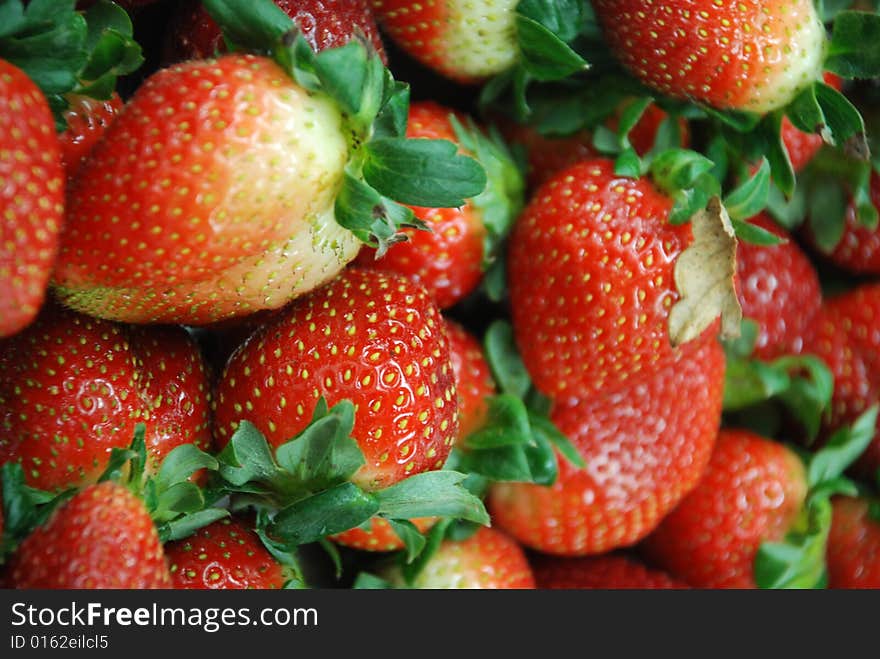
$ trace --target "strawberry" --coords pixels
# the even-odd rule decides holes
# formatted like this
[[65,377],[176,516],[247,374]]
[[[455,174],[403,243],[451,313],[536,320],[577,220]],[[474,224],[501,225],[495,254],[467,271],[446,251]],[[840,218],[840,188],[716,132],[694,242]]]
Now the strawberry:
[[363,249],[356,262],[361,267],[375,268],[408,276],[426,287],[442,310],[453,306],[472,292],[481,281],[485,264],[494,258],[495,244],[508,230],[521,206],[522,183],[518,173],[501,145],[488,139],[471,123],[470,129],[465,129],[466,117],[431,101],[422,101],[411,105],[407,133],[410,138],[446,139],[458,144],[484,165],[489,173],[489,187],[484,194],[457,208],[434,208],[412,207],[413,213],[433,231],[429,232],[406,230],[409,240],[393,245],[384,256],[378,258],[374,249]]
[[[856,274],[880,274],[880,230],[867,226],[859,220],[859,209],[854,200],[850,199],[844,211],[842,233],[832,249],[824,252],[824,256],[839,267]],[[880,210],[880,174],[872,170],[867,188],[868,192],[869,202],[874,209]],[[816,244],[815,236],[808,232],[808,237]]]
[[536,387],[549,397],[571,402],[624,386],[630,379],[662,368],[676,359],[678,349],[672,347],[667,326],[672,305],[680,298],[673,277],[676,259],[692,242],[691,226],[667,222],[673,202],[646,178],[632,179],[614,175],[614,162],[604,159],[585,160],[559,173],[537,191],[515,225],[510,237],[507,263],[512,319],[519,349]]
[[761,214],[748,221],[786,240],[782,245],[760,246],[741,241],[737,251],[737,293],[744,316],[757,322],[759,330],[754,353],[757,358],[769,360],[787,354],[798,353],[802,350],[804,337],[821,307],[822,299],[817,272],[808,257],[787,234],[765,215]]
[[107,127],[120,111],[123,105],[121,98],[115,93],[107,100],[98,100],[83,96],[68,96],[70,106],[63,112],[67,127],[59,136],[61,148],[61,157],[68,181],[73,179],[83,162],[103,135]]
[[665,572],[649,568],[638,562],[623,555],[608,554],[603,556],[575,558],[539,557],[532,561],[537,587],[541,589],[598,589],[611,590],[634,589],[646,590],[663,589],[687,589],[687,585],[673,578]]
[[171,583],[156,527],[142,501],[120,484],[109,481],[87,487],[54,512],[48,521],[37,529],[22,542],[10,566],[9,576],[11,585],[19,589],[150,589],[170,587]]
[[763,541],[780,541],[794,524],[804,504],[807,492],[807,484],[804,466],[796,454],[783,446],[748,431],[724,429],[720,432],[707,469],[699,484],[661,523],[644,545],[651,560],[694,586],[713,588],[755,588],[753,573],[756,553]]
[[449,346],[451,363],[455,378],[459,401],[459,437],[464,437],[483,426],[486,421],[488,413],[487,399],[496,393],[496,387],[482,348],[476,338],[457,322],[446,317],[444,325]]
[[55,133],[54,121],[46,99],[38,87],[22,70],[6,61],[0,59],[0,150],[7,155],[0,159],[0,204],[4,209],[0,227],[0,337],[9,336],[21,330],[33,320],[42,305],[56,254],[64,210],[64,183],[58,139]]
[[126,448],[139,421],[148,423],[149,471],[154,473],[160,460],[174,447],[186,443],[208,444],[210,427],[207,377],[198,348],[181,327],[134,329],[67,311],[53,303],[46,306],[34,323],[19,334],[0,343],[0,463],[13,460],[23,463],[30,485],[51,490],[78,487],[94,482],[106,465],[112,448]]
[[512,539],[500,531],[487,528],[481,528],[464,540],[444,540],[433,555],[428,558],[416,576],[406,583],[398,571],[392,570],[389,574],[392,583],[419,589],[535,589],[534,577],[525,554],[520,546]]
[[829,588],[880,588],[880,522],[877,515],[877,502],[871,499],[850,497],[838,497],[833,500],[833,516],[827,554],[829,577]]
[[[387,59],[378,29],[367,0],[276,0],[275,4],[293,19],[311,47],[316,51],[342,46],[356,37],[365,37],[387,64]],[[208,59],[226,51],[220,28],[198,1],[188,0],[177,4],[166,42],[164,59],[170,63],[191,59]]]
[[630,72],[646,85],[673,97],[690,99],[719,108],[764,113],[786,105],[803,89],[821,78],[825,51],[825,30],[811,0],[774,0],[767,2],[749,0],[733,3],[722,3],[711,0],[665,0],[658,2],[643,0],[596,0],[593,6],[611,50]]
[[264,546],[255,532],[241,520],[226,518],[199,529],[194,535],[168,543],[163,548],[171,579],[171,587],[179,589],[281,589],[291,577],[288,570],[277,561]]
[[[386,73],[377,57],[358,42],[314,54],[294,28],[293,21],[269,0],[206,0],[206,7],[227,31],[225,37],[242,48],[274,53],[280,64],[263,56],[236,54],[213,60],[193,61],[156,72],[143,83],[92,153],[70,191],[66,230],[54,276],[55,288],[65,304],[92,315],[131,322],[178,322],[197,325],[277,307],[329,280],[355,257],[363,240],[386,249],[401,226],[417,224],[411,212],[385,195],[410,203],[456,206],[485,188],[485,173],[474,160],[456,154],[452,143],[403,139],[407,89]],[[372,127],[381,118],[381,131]]]
[[353,433],[366,459],[353,481],[369,490],[385,487],[413,474],[442,467],[458,433],[458,417],[455,384],[441,316],[423,288],[403,277],[351,268],[329,284],[298,301],[254,334],[231,358],[216,389],[214,435],[218,448],[224,447],[242,420],[249,420],[264,432],[270,444],[278,447],[306,427],[321,396],[331,405],[345,398],[353,402],[357,410]]
[[410,0],[371,0],[377,18],[387,34],[394,42],[411,56],[432,69],[453,80],[466,83],[474,83],[501,72],[513,65],[518,55],[515,24],[516,0],[495,0],[479,3],[462,3],[451,0],[439,0],[435,2],[414,2]]
[[676,360],[625,387],[598,394],[573,405],[556,404],[550,419],[572,441],[587,465],[580,470],[560,460],[558,480],[551,487],[518,483],[499,483],[492,486],[487,503],[494,522],[525,545],[542,552],[569,556],[598,554],[636,543],[652,531],[667,513],[696,485],[707,463],[719,427],[724,376],[724,354],[712,336],[686,343]]

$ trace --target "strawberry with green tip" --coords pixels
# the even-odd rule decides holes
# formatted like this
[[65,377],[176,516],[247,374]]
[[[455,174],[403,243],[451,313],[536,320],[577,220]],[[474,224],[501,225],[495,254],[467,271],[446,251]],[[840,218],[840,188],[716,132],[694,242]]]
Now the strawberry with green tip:
[[394,585],[419,589],[535,589],[534,576],[523,549],[509,536],[497,529],[481,528],[464,540],[445,539],[424,563],[416,575],[408,583],[402,574],[392,569],[387,576]]
[[164,544],[164,552],[171,579],[171,587],[177,589],[283,589],[288,581],[297,576],[276,560],[263,544],[255,531],[240,518],[226,518],[201,528],[189,537]]
[[593,4],[604,34],[612,51],[631,73],[648,86],[670,96],[691,99],[719,108],[764,113],[786,105],[803,89],[822,77],[826,35],[812,0],[775,0],[768,2],[749,0],[722,3],[709,0],[597,0]]
[[608,554],[602,556],[575,558],[566,558],[539,556],[532,561],[537,587],[541,589],[576,589],[627,590],[631,589],[650,590],[687,589],[687,584],[673,578],[665,572],[647,567],[636,560],[623,555]]
[[408,89],[391,78],[375,54],[358,41],[314,54],[288,15],[268,0],[206,0],[206,7],[238,49],[264,55],[235,53],[212,60],[187,62],[155,73],[140,87],[88,159],[70,194],[65,234],[52,282],[64,304],[93,315],[133,323],[174,322],[198,325],[278,307],[334,278],[356,255],[364,241],[384,249],[402,238],[397,229],[420,224],[408,209],[391,200],[420,205],[457,206],[485,188],[485,174],[477,162],[456,153],[454,145],[444,141],[404,139]]

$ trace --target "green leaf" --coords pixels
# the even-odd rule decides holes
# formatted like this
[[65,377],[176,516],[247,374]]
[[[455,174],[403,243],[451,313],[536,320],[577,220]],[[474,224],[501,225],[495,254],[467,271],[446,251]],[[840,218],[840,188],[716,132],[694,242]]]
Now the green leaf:
[[697,152],[685,149],[671,149],[658,155],[651,164],[651,173],[655,183],[660,189],[670,194],[691,188],[695,185],[702,176],[710,172],[714,166],[713,162]]
[[749,318],[743,318],[741,322],[739,336],[726,339],[722,342],[727,360],[730,361],[748,358],[753,354],[759,332],[759,326],[757,322]]
[[587,12],[583,0],[520,0],[516,7],[516,12],[520,15],[533,20],[546,28],[565,42],[570,43],[579,35],[585,22]]
[[517,14],[515,22],[522,66],[527,73],[536,80],[543,81],[559,80],[589,68],[588,63],[563,40],[542,24],[521,14]]
[[481,501],[460,485],[467,475],[445,470],[418,473],[382,490],[375,492],[374,496],[378,503],[378,513],[387,518],[400,519],[410,519],[422,517],[445,516],[464,519],[483,524],[489,524],[489,517]]
[[539,434],[555,447],[558,452],[571,464],[577,468],[585,468],[586,464],[578,450],[568,437],[557,428],[550,419],[543,415],[533,413],[529,413],[529,420],[533,433]]
[[89,54],[88,61],[79,75],[81,81],[92,81],[88,84],[80,83],[77,93],[87,93],[96,98],[108,98],[115,88],[116,77],[136,71],[144,61],[139,44],[133,38],[133,27],[129,16],[121,7],[107,0],[99,0],[86,11],[85,16],[88,28],[85,45]]
[[825,412],[830,408],[834,384],[834,379],[831,372],[822,360],[814,356],[805,354],[776,359],[773,364],[774,368],[781,368],[790,373],[798,373],[792,377],[789,388],[781,393],[780,399],[792,414],[803,426],[809,439],[813,439],[818,435]]
[[220,27],[227,42],[237,49],[257,53],[270,54],[281,42],[285,35],[296,28],[294,21],[271,0],[202,0],[204,8]]
[[825,555],[831,522],[831,505],[827,499],[821,499],[806,507],[802,513],[794,529],[790,530],[782,542],[765,542],[761,544],[756,555],[754,566],[755,581],[759,588],[768,589],[810,589],[823,587],[827,579],[825,571]]
[[642,173],[642,162],[636,151],[632,148],[627,148],[619,154],[614,163],[614,171],[615,175],[635,179],[640,177]]
[[486,357],[494,377],[501,391],[518,398],[524,398],[532,384],[529,374],[518,352],[514,338],[512,326],[508,322],[501,320],[496,320],[490,326],[485,334],[484,343]]
[[386,70],[375,50],[369,49],[359,40],[355,39],[341,47],[325,49],[318,53],[315,59],[315,70],[321,82],[322,90],[333,98],[348,117],[351,125],[358,134],[366,134],[376,118],[385,99],[385,88],[388,83],[394,84],[386,76]]
[[404,544],[406,559],[407,564],[413,562],[424,548],[426,544],[426,538],[413,523],[408,520],[389,519],[388,522],[397,536]]
[[450,518],[442,519],[431,528],[426,537],[426,542],[425,546],[414,561],[410,562],[405,562],[401,567],[401,575],[406,585],[411,586],[415,580],[439,549],[446,537],[448,529],[452,526],[453,522]]
[[846,11],[838,14],[834,21],[831,39],[824,64],[826,69],[844,78],[865,79],[880,76],[880,16],[872,13],[853,11]]
[[[722,201],[732,221],[738,220],[745,221],[761,212],[766,207],[770,188],[770,164],[765,158],[758,169],[751,178],[728,194]],[[774,243],[762,243],[766,244],[776,244]]]
[[810,459],[807,470],[807,480],[811,490],[828,481],[839,478],[843,473],[866,449],[875,435],[879,405],[874,405],[856,419],[851,426],[845,427],[835,432],[825,445]]
[[486,423],[482,428],[467,436],[464,441],[464,447],[469,450],[490,449],[526,443],[530,441],[531,435],[528,413],[522,400],[509,394],[501,394],[488,399],[488,414]]
[[394,589],[394,586],[390,582],[383,578],[373,574],[365,572],[359,572],[352,585],[352,589]]
[[505,299],[507,292],[506,262],[504,258],[497,258],[491,265],[485,273],[481,285],[481,289],[488,299],[492,302],[498,303]]
[[723,125],[728,127],[739,133],[747,133],[753,131],[760,122],[761,116],[753,113],[724,110],[720,110],[707,106],[700,106],[700,108],[706,115],[717,120]]
[[817,85],[810,85],[796,96],[785,109],[787,115],[794,127],[807,134],[824,132],[826,125],[826,118],[817,97]]
[[36,528],[44,524],[53,511],[75,494],[76,490],[72,488],[60,493],[46,492],[26,485],[24,470],[20,463],[10,461],[0,466],[0,500],[3,523],[0,535],[0,567],[4,564],[6,558],[14,553],[20,543]]
[[185,515],[168,522],[157,525],[160,542],[164,543],[189,537],[196,531],[214,522],[229,516],[229,511],[222,508],[208,508],[189,515]]
[[385,95],[379,112],[373,125],[373,137],[401,137],[405,136],[407,125],[410,100],[410,88],[408,84],[392,80],[390,72],[386,71]]
[[826,179],[819,181],[815,181],[807,193],[807,206],[810,210],[809,219],[809,225],[816,243],[820,250],[826,253],[832,252],[841,240],[845,227],[845,219],[848,202],[848,195],[838,181]]
[[202,469],[216,471],[219,465],[218,461],[212,456],[206,453],[193,444],[185,444],[174,448],[163,460],[158,473],[153,479],[161,489],[166,489],[175,484],[185,481],[198,471]]
[[670,211],[668,219],[671,224],[678,225],[690,221],[694,214],[704,210],[712,199],[718,196],[720,192],[720,184],[710,172],[706,172],[695,181],[691,187],[674,191],[669,194],[674,202],[673,207]]
[[726,365],[723,407],[724,411],[733,411],[740,410],[777,395],[788,389],[791,383],[789,375],[782,369],[778,369],[758,360],[732,360]]
[[223,479],[233,486],[241,486],[253,481],[268,483],[277,481],[281,471],[263,434],[251,422],[242,420],[227,445],[217,456],[219,466],[218,470]]
[[759,123],[753,134],[759,153],[763,153],[769,162],[773,180],[786,197],[790,197],[794,191],[796,182],[795,175],[787,149],[784,144],[781,134],[782,112],[778,111],[769,114]]
[[732,219],[731,224],[738,239],[745,243],[761,246],[772,246],[785,243],[787,240],[763,228],[753,224],[739,220]]
[[804,186],[798,186],[790,199],[786,199],[779,187],[771,182],[768,198],[767,210],[772,217],[784,228],[791,231],[801,226],[806,217],[806,191]]
[[869,151],[865,135],[865,124],[861,115],[854,105],[841,93],[834,88],[822,82],[817,82],[814,86],[817,100],[822,109],[825,120],[830,136],[830,144],[842,145],[853,139],[857,140],[864,145],[856,147],[850,146],[851,151],[860,153],[865,161],[869,159]]
[[485,189],[487,182],[486,171],[472,158],[459,154],[455,144],[447,140],[386,138],[375,139],[364,146],[366,157],[363,167],[364,180],[382,194],[401,203],[425,207],[458,207],[464,204],[466,199],[477,196]]
[[363,491],[351,482],[346,482],[303,499],[279,511],[268,528],[268,533],[270,537],[279,539],[288,545],[299,545],[317,541],[325,536],[332,535],[354,528],[364,523],[379,511],[379,502],[376,497]]

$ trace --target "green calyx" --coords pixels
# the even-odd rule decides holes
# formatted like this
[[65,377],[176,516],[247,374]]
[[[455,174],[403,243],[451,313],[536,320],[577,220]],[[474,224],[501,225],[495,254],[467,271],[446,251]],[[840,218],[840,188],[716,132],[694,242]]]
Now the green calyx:
[[584,0],[519,0],[514,19],[519,56],[514,66],[495,77],[483,86],[479,101],[480,106],[485,108],[507,94],[512,95],[514,115],[522,122],[532,113],[526,94],[532,82],[548,82],[562,80],[589,69],[590,64],[573,48],[584,27],[590,10]]
[[115,89],[116,79],[137,69],[143,61],[140,46],[134,41],[132,24],[125,10],[109,0],[99,0],[84,12],[75,11],[76,0],[33,0],[26,4],[20,0],[3,0],[0,4],[0,57],[21,68],[44,93],[56,118],[56,127],[60,131],[66,128],[62,114],[68,107],[67,94],[76,94],[104,100],[109,98]]
[[186,444],[175,447],[163,460],[157,473],[148,477],[145,472],[147,457],[145,438],[145,424],[137,424],[132,444],[126,449],[112,449],[108,464],[97,482],[114,481],[125,486],[142,499],[155,524],[162,542],[184,538],[200,528],[229,515],[227,510],[211,506],[210,502],[206,499],[204,490],[190,479],[200,470],[215,471],[218,467],[217,460],[193,444]]
[[405,543],[411,555],[416,556],[426,541],[408,520],[423,517],[452,517],[487,525],[489,519],[481,500],[461,486],[467,475],[448,470],[430,471],[413,475],[382,490],[366,491],[350,480],[366,460],[357,443],[351,436],[355,414],[353,403],[345,400],[328,409],[325,401],[320,398],[309,427],[273,451],[259,429],[243,420],[218,458],[220,468],[211,486],[213,498],[232,497],[232,507],[253,507],[264,515],[263,534],[278,548],[290,551],[299,545],[319,541],[329,536],[369,524],[374,517],[387,520]]
[[220,26],[230,50],[251,52],[271,57],[302,87],[314,93],[323,93],[333,99],[343,114],[350,133],[351,155],[335,205],[335,215],[338,223],[355,234],[360,240],[377,248],[377,256],[384,254],[390,245],[407,238],[399,231],[405,227],[427,229],[407,205],[431,207],[457,207],[484,191],[487,182],[486,173],[477,161],[458,153],[457,147],[447,140],[409,139],[405,137],[409,104],[409,87],[394,79],[366,39],[356,39],[341,47],[314,53],[290,17],[270,0],[203,0],[206,10]]
[[500,393],[488,400],[488,418],[484,426],[466,437],[453,452],[450,462],[457,469],[489,482],[523,482],[551,486],[558,478],[558,465],[557,452],[577,468],[583,468],[585,463],[574,445],[549,419],[550,401],[536,390],[516,349],[511,326],[505,321],[495,321],[489,328],[485,337],[486,356]]
[[831,496],[838,494],[857,496],[858,488],[844,476],[845,470],[861,455],[871,442],[875,433],[879,407],[875,405],[859,416],[852,425],[838,430],[820,450],[806,458],[807,498],[803,509],[782,542],[763,542],[757,553],[754,566],[755,583],[761,588],[822,588],[827,586],[825,559],[827,542],[832,520]]

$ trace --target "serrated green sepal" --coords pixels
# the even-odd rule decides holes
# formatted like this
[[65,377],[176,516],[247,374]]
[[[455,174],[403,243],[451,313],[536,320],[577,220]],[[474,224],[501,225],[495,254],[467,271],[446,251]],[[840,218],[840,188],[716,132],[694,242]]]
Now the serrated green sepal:
[[842,11],[835,16],[830,40],[824,65],[826,69],[844,78],[853,79],[866,79],[880,76],[880,17],[875,13],[856,11]]
[[24,470],[19,462],[7,462],[0,467],[0,502],[2,506],[3,527],[0,536],[0,567],[4,564],[7,558],[12,555],[20,543],[36,528],[44,523],[56,508],[73,496],[77,490],[73,488],[57,493],[40,490],[26,485]]
[[765,542],[761,544],[756,555],[754,565],[754,578],[758,587],[764,589],[807,589],[824,588],[827,584],[825,557],[828,536],[831,523],[831,504],[826,498],[808,504],[800,515],[794,526],[781,542]]

